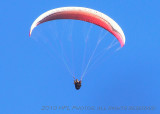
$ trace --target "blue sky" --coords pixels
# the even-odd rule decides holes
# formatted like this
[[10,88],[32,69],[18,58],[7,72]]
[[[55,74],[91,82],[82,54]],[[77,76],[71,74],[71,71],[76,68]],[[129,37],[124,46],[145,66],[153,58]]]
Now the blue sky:
[[[111,1],[105,0],[69,0],[52,0],[48,1],[36,0],[19,1],[21,0],[12,1],[7,0],[0,3],[0,31],[1,35],[0,46],[0,91],[0,105],[1,107],[0,114],[55,114],[66,113],[64,114],[81,113],[86,114],[90,113],[95,114],[99,113],[106,114],[158,114],[160,111],[159,107],[160,105],[160,77],[159,79],[160,71],[160,52],[159,54],[160,44],[159,19],[160,1],[156,0],[149,1],[145,0],[120,0]],[[78,6],[91,8],[103,12],[112,18],[120,25],[124,32],[126,37],[126,45],[118,51],[115,51],[118,46],[106,51],[102,58],[101,57],[95,65],[93,60],[90,64],[94,64],[86,74],[82,82],[82,87],[79,91],[75,90],[73,83],[73,78],[64,65],[63,58],[64,57],[71,70],[75,72],[76,77],[79,78],[87,62],[95,47],[96,41],[107,32],[101,29],[101,28],[91,24],[79,21],[64,20],[45,23],[41,25],[34,30],[31,38],[29,38],[29,30],[32,23],[38,16],[46,11],[59,7],[64,7],[67,6]],[[121,107],[123,106],[129,107],[146,106],[154,107],[154,110],[109,110],[108,107]],[[98,54],[115,39],[113,36],[108,33],[107,34],[94,55]],[[84,49],[85,44],[84,41],[88,33],[89,30],[89,39],[87,43],[87,49],[83,65]],[[93,108],[86,110],[79,110],[72,107],[78,108],[79,106]],[[44,106],[49,106],[50,110],[41,110]],[[62,111],[62,106],[68,106],[70,110],[66,108]],[[101,105],[104,110],[97,110]],[[59,42],[63,43],[63,50],[61,47]],[[71,43],[70,34],[73,38]],[[50,108],[54,108],[57,107],[56,111]],[[72,56],[72,49],[74,49],[74,52]],[[62,57],[62,49],[64,53]]]

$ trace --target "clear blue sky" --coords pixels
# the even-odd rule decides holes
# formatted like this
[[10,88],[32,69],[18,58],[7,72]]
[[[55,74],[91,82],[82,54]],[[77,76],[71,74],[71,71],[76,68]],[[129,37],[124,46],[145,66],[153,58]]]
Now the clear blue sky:
[[[63,113],[68,114],[76,113],[81,114],[136,114],[156,114],[160,113],[160,66],[160,55],[159,51],[160,47],[160,32],[159,28],[160,24],[159,17],[160,19],[160,1],[156,0],[149,1],[145,0],[73,0],[28,0],[24,1],[20,0],[13,1],[9,0],[4,0],[0,2],[0,35],[1,33],[0,47],[0,114],[59,114]],[[126,44],[123,48],[116,52],[113,50],[107,51],[110,53],[104,55],[89,71],[84,78],[82,83],[82,87],[79,91],[75,90],[72,77],[64,65],[62,60],[58,54],[61,54],[61,50],[57,41],[63,42],[64,52],[71,70],[76,72],[75,73],[79,79],[82,69],[82,62],[84,47],[84,39],[87,35],[87,31],[91,30],[89,36],[87,47],[87,52],[85,58],[85,64],[93,49],[94,49],[96,40],[101,32],[101,28],[85,22],[77,21],[70,21],[66,20],[51,22],[43,24],[36,28],[33,32],[33,36],[29,39],[29,30],[32,23],[38,16],[48,10],[66,6],[78,6],[91,8],[102,12],[108,15],[116,21],[122,28],[126,37]],[[121,107],[124,106],[128,107],[145,106],[151,106],[155,108],[154,110],[109,110],[108,107]],[[102,43],[96,53],[97,55],[104,46],[104,41],[108,46],[107,41],[113,41],[111,40],[103,40]],[[91,109],[85,110],[79,110],[74,108],[74,107],[78,108],[79,106],[83,107],[87,106]],[[71,35],[74,42],[67,46],[70,39],[66,39]],[[73,57],[68,47],[73,45],[74,52]],[[50,110],[41,110],[43,106],[49,106]],[[63,110],[58,108],[64,106],[68,106],[70,110],[65,109]],[[114,39],[114,37],[109,34],[104,38]],[[107,110],[98,110],[99,105]],[[57,109],[51,111],[51,106],[57,107]],[[56,32],[59,39],[55,39]],[[106,34],[103,30],[101,35]],[[53,53],[52,49],[58,51]]]

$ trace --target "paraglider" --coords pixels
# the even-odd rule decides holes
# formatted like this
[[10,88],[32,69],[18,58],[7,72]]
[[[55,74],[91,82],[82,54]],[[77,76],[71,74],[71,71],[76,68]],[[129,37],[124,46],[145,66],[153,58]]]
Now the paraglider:
[[81,87],[81,79],[79,82],[77,78],[76,81],[74,77],[74,84],[76,89],[79,90]]
[[[108,16],[103,13],[100,12],[89,8],[81,7],[60,7],[62,8],[58,8],[50,10],[42,14],[35,20],[31,26],[29,34],[29,36],[31,36],[33,29],[39,25],[45,22],[46,22],[59,19],[69,19],[85,21],[91,23],[92,23],[99,26],[108,31],[113,35],[116,37],[119,42],[122,48],[124,46],[125,42],[125,36],[120,26],[112,19]],[[80,81],[74,79],[74,84],[76,89],[79,90],[81,87],[81,82],[82,78]]]

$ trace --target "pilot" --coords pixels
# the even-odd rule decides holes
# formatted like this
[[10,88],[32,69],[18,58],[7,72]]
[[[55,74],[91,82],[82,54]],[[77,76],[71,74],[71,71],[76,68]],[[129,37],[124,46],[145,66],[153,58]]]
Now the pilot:
[[81,79],[79,82],[78,79],[76,79],[75,81],[74,79],[74,84],[76,89],[79,90],[81,86]]

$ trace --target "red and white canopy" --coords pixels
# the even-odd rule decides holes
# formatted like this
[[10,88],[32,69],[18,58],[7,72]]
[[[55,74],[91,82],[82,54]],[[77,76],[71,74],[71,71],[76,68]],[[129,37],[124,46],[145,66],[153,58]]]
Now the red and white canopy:
[[69,19],[80,20],[92,23],[97,25],[105,29],[115,36],[117,38],[121,45],[121,47],[123,47],[125,43],[125,36],[120,26],[112,19],[108,16],[98,11],[92,9],[81,7],[60,7],[62,8],[58,8],[50,10],[40,15],[33,23],[30,30],[29,36],[31,36],[31,34],[34,28],[38,25],[45,22],[58,19]]

